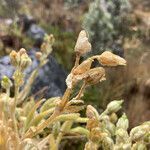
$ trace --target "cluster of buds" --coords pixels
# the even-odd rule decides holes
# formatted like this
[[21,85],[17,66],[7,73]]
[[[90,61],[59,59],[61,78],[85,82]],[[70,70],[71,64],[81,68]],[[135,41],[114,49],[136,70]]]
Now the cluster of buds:
[[52,34],[48,35],[46,34],[44,38],[44,40],[41,46],[41,52],[46,55],[49,55],[52,51],[52,45],[53,45],[55,40],[53,35]]
[[118,122],[116,124],[116,132],[115,130],[116,138],[116,143],[115,148],[116,150],[121,148],[126,149],[131,149],[131,141],[129,136],[127,130],[129,126],[129,122],[126,115],[124,113],[118,120]]
[[130,131],[130,136],[132,141],[136,142],[141,141],[143,141],[144,144],[146,144],[150,143],[150,121],[148,121],[146,122],[141,125],[134,128]]
[[30,64],[31,66],[32,61],[30,57],[28,55],[25,49],[23,48],[22,48],[18,51],[20,52],[17,52],[13,50],[11,51],[10,56],[11,64],[16,67],[16,68],[21,70],[22,71],[26,69]]
[[55,40],[53,35],[51,34],[49,35],[45,34],[43,42],[41,46],[41,51],[40,52],[36,52],[36,57],[38,61],[39,59],[40,63],[40,67],[41,67],[47,63],[48,59],[47,60],[48,55],[52,52],[52,45],[54,44]]
[[89,140],[85,146],[85,150],[87,149],[87,145],[90,145],[90,142],[92,147],[92,144],[97,146],[97,150],[100,146],[101,147],[104,149],[113,149],[114,145],[114,142],[111,137],[112,135],[112,131],[109,130],[115,130],[113,125],[109,120],[109,116],[105,116],[103,119],[103,120],[100,121],[100,116],[96,109],[90,105],[87,106],[86,114],[89,119],[87,122],[87,129],[88,129],[90,133],[89,136]]
[[32,61],[30,57],[28,55],[25,49],[23,48],[22,48],[18,51],[20,52],[17,52],[13,50],[11,52],[9,56],[10,56],[10,60],[12,65],[16,68],[16,70],[13,75],[13,79],[15,80],[15,84],[18,86],[19,86],[23,85],[24,81],[24,77],[23,72],[27,67],[31,65]]
[[89,131],[90,132],[88,137],[89,141],[87,142],[85,146],[85,150],[86,150],[93,145],[97,145],[93,147],[96,149],[96,150],[100,148],[110,150],[112,149],[117,150],[121,150],[119,149],[126,150],[130,150],[128,149],[134,150],[141,149],[146,150],[147,146],[150,142],[150,121],[146,122],[141,125],[134,128],[130,131],[130,134],[128,134],[129,121],[125,113],[118,119],[117,118],[116,113],[120,110],[122,102],[122,100],[120,101],[115,101],[117,100],[110,102],[107,106],[106,110],[101,114],[99,114],[95,108],[90,105],[87,106],[86,114],[89,119],[87,122],[87,126],[86,127]]

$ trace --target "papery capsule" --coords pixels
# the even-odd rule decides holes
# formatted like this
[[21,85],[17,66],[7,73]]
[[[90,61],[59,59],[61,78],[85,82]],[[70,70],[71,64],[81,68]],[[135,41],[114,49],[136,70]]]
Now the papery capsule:
[[73,70],[73,74],[76,75],[80,75],[84,73],[89,70],[90,70],[92,62],[93,62],[93,60],[89,58],[89,59],[86,60],[81,63],[78,67]]
[[85,30],[82,30],[79,34],[75,47],[75,52],[76,52],[81,55],[83,55],[90,51],[91,51],[91,45],[89,41],[88,40],[87,34],[86,34]]
[[106,80],[105,75],[105,69],[102,67],[97,67],[92,69],[91,69],[88,71],[86,73],[84,79],[85,77],[85,80],[89,86],[90,85],[97,84],[99,82]]
[[102,65],[107,66],[115,66],[122,65],[126,65],[126,60],[117,55],[114,54],[109,51],[106,51],[102,53],[102,54],[97,57],[98,60]]
[[86,111],[86,116],[89,118],[97,118],[98,120],[99,116],[99,115],[97,111],[93,106],[89,105],[88,104]]

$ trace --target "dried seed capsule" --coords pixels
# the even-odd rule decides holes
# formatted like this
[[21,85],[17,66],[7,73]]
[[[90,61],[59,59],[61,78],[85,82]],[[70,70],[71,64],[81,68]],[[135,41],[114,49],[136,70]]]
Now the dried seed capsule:
[[98,120],[99,116],[99,115],[97,111],[93,106],[89,105],[88,104],[86,111],[86,116],[89,118],[97,118]]
[[93,128],[100,127],[101,126],[99,120],[96,119],[96,118],[92,118],[87,121],[87,126],[85,127],[89,130],[92,130]]
[[85,77],[84,77],[86,82],[87,82],[88,85],[97,84],[97,83],[102,81],[105,80],[106,80],[105,75],[105,69],[102,67],[95,67],[97,68],[90,69],[90,70],[86,72]]
[[115,66],[122,65],[126,65],[126,60],[117,55],[114,54],[109,51],[106,51],[104,52],[100,55],[97,57],[97,59],[99,62],[100,63],[105,66]]
[[89,58],[89,59],[86,60],[81,63],[78,67],[73,70],[73,74],[76,75],[80,75],[84,73],[89,70],[90,70],[91,66],[93,60]]
[[18,61],[19,58],[18,53],[16,51],[12,50],[9,56],[10,56],[10,60],[12,65],[15,66],[17,66],[19,59]]
[[88,40],[87,34],[86,34],[85,30],[82,30],[79,34],[75,47],[75,52],[81,55],[83,55],[90,51],[91,51],[91,45],[89,41]]

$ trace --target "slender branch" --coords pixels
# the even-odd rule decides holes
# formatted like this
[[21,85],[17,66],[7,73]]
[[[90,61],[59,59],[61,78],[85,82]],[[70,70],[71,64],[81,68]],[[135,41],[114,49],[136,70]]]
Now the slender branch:
[[78,94],[75,98],[72,98],[77,100],[81,98],[84,91],[86,87],[86,82],[84,81]]

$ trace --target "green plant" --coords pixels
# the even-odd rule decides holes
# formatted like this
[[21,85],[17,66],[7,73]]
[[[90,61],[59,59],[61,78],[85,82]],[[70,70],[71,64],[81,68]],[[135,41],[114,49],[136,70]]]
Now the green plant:
[[[36,53],[37,58],[40,62],[38,67],[33,72],[27,83],[22,87],[24,80],[24,76],[23,71],[31,64],[31,60],[24,49],[22,49],[18,52],[12,51],[10,54],[11,63],[16,69],[13,76],[15,89],[15,96],[10,98],[10,87],[13,85],[9,78],[5,76],[2,80],[1,83],[6,92],[0,94],[0,109],[1,107],[0,116],[0,149],[13,150],[11,149],[20,150],[38,150],[45,149],[58,150],[62,140],[69,136],[72,138],[83,136],[87,141],[84,150],[96,150],[99,148],[106,150],[112,149],[116,150],[123,149],[125,150],[130,149],[135,150],[142,149],[144,150],[150,142],[150,122],[146,122],[143,124],[132,129],[129,135],[127,131],[129,125],[127,117],[124,113],[119,119],[117,113],[122,107],[123,100],[115,100],[109,103],[104,111],[100,115],[93,106],[89,105],[86,107],[82,98],[86,87],[96,84],[105,80],[105,67],[99,67],[91,68],[92,63],[95,58],[103,66],[110,66],[112,67],[120,65],[126,65],[126,61],[122,58],[108,51],[106,51],[100,55],[96,55],[86,59],[81,63],[79,63],[80,57],[91,50],[91,45],[88,40],[87,35],[85,31],[81,31],[77,40],[75,47],[76,59],[75,64],[66,80],[67,88],[63,96],[61,97],[54,97],[46,100],[42,99],[37,102],[34,101],[34,97],[28,97],[30,90],[32,84],[37,75],[39,68],[47,62],[47,56],[52,52],[52,44],[54,43],[54,39],[52,35],[46,35],[43,43],[41,47],[41,52]],[[77,95],[73,98],[72,93],[78,83],[81,83],[81,87]],[[79,112],[86,108],[86,116],[83,118]]]
[[128,26],[127,19],[125,19],[125,17],[130,8],[130,4],[128,0],[95,0],[93,1],[92,1],[89,7],[89,11],[85,14],[83,21],[83,28],[87,30],[89,34],[90,39],[93,46],[94,54],[96,54],[103,51],[109,47],[113,44],[113,42],[118,40],[122,42],[119,43],[122,44],[124,38],[121,36],[126,34],[128,30]]

